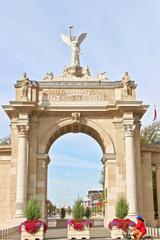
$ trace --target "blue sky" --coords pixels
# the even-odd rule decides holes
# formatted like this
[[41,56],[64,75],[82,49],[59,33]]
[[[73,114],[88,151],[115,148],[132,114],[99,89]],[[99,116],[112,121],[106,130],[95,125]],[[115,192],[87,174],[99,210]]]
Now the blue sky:
[[[60,40],[60,33],[68,34],[68,25],[74,25],[74,33],[77,35],[83,32],[88,32],[87,38],[82,44],[81,65],[84,66],[88,65],[93,76],[102,71],[106,71],[108,78],[112,81],[120,79],[127,70],[132,78],[137,82],[137,99],[142,101],[150,106],[146,114],[142,119],[142,127],[152,123],[154,103],[157,107],[157,113],[160,109],[159,100],[160,79],[159,81],[160,57],[160,13],[159,15],[160,4],[160,0],[80,0],[13,0],[15,1],[6,0],[0,2],[0,104],[6,104],[11,100],[15,99],[14,83],[19,79],[22,73],[26,72],[31,80],[41,80],[46,72],[53,72],[55,76],[61,75],[63,67],[69,64],[70,60],[70,55],[69,48]],[[101,150],[98,144],[91,138],[83,134],[70,134],[62,137],[57,140],[50,151],[50,155],[55,159],[55,164],[51,162],[49,166],[49,196],[58,204],[63,204],[67,200],[62,201],[61,194],[68,191],[71,199],[76,198],[78,191],[82,196],[86,190],[82,187],[88,181],[88,188],[98,188],[97,183],[97,178],[94,177],[101,166],[100,160],[101,156]],[[9,134],[9,121],[7,116],[0,107],[0,135],[1,137]],[[71,177],[77,172],[77,179],[82,170],[86,175],[86,180],[83,184],[77,183],[73,188],[71,185]],[[84,154],[81,150],[83,141],[88,147]],[[64,159],[70,159],[71,166],[65,166],[66,162]],[[82,160],[84,163],[84,169],[78,167]],[[76,143],[73,149],[73,143]],[[64,186],[64,180],[67,186]]]

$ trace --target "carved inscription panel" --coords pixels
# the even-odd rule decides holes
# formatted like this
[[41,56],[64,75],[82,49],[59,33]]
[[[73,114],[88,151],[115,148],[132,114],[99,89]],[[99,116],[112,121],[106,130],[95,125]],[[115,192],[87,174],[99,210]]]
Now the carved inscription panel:
[[40,102],[45,102],[47,101],[49,103],[56,101],[56,102],[63,101],[104,101],[110,101],[114,100],[113,93],[113,91],[109,91],[105,89],[47,89],[49,90],[44,90],[41,94],[40,98]]

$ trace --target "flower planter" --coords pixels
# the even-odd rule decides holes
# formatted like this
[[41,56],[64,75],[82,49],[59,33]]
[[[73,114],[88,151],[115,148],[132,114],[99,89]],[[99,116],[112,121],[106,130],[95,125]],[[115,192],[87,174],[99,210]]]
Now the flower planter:
[[111,230],[111,238],[116,239],[117,238],[121,238],[122,240],[123,236],[122,231],[121,229],[115,229],[117,228]]
[[89,226],[85,226],[83,230],[76,230],[70,225],[68,225],[68,239],[90,239],[89,228]]
[[109,230],[111,230],[111,238],[115,238],[113,239],[119,238],[123,238],[123,234],[122,231],[129,231],[127,230],[131,227],[134,227],[135,225],[135,223],[129,219],[120,219],[116,218],[118,219],[113,219],[108,225]]
[[44,240],[44,226],[42,225],[36,233],[32,234],[28,233],[25,229],[25,226],[22,226],[21,229],[21,240]]

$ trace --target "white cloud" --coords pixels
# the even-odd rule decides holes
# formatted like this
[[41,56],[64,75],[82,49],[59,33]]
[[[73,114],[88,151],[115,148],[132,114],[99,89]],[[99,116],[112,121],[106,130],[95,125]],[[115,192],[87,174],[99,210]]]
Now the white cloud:
[[68,155],[54,155],[54,160],[51,159],[50,165],[51,164],[53,164],[54,166],[58,166],[69,167],[76,168],[93,169],[101,169],[101,165],[96,163],[90,162],[85,160],[81,160],[70,156]]
[[87,182],[87,184],[86,183],[86,179],[82,178],[74,178],[74,181],[71,182],[66,180],[67,179],[61,179],[51,178],[48,180],[48,184],[51,185],[56,186],[60,185],[61,187],[64,186],[68,185],[74,187],[81,186],[81,188],[85,187],[86,189],[86,185],[88,189],[89,188],[95,188],[93,189],[98,188],[96,189],[100,188],[100,184],[96,183],[96,181],[94,182]]

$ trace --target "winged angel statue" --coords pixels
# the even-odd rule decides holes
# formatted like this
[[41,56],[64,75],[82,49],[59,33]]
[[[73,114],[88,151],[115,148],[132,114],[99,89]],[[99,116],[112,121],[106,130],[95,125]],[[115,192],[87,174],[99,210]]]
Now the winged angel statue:
[[76,36],[71,36],[70,34],[70,37],[66,35],[62,34],[61,35],[62,41],[68,45],[71,49],[71,66],[80,66],[80,61],[79,57],[80,51],[80,45],[85,38],[87,34],[88,33],[81,33],[77,40]]

